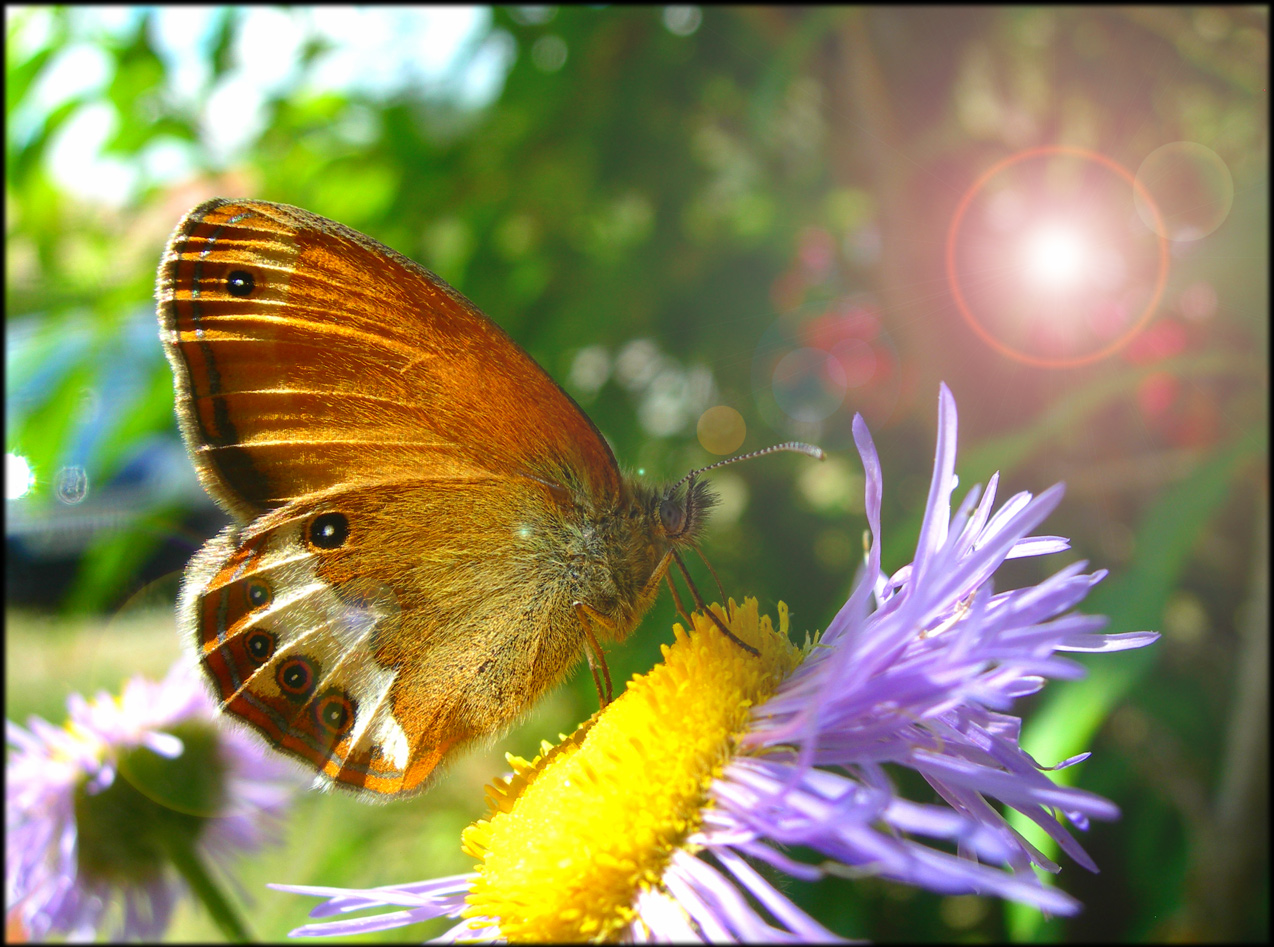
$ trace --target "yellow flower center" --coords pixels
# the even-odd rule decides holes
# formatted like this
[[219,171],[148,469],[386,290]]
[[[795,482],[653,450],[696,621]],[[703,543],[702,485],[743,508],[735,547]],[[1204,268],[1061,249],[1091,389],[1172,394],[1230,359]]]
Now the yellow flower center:
[[658,884],[671,856],[699,826],[712,781],[736,752],[748,725],[750,708],[768,698],[776,685],[800,663],[803,653],[787,639],[788,609],[779,602],[780,629],[776,633],[768,616],[759,619],[756,599],[746,599],[741,608],[731,600],[728,619],[718,605],[712,608],[736,635],[760,651],[759,658],[743,651],[702,614],[695,613],[693,634],[675,624],[675,644],[662,647],[664,663],[632,680],[623,694],[555,747],[543,743],[541,755],[530,763],[510,755],[513,778],[495,780],[486,791],[492,815],[471,825],[463,832],[463,850],[479,860],[464,916],[496,919],[502,935],[510,941],[604,941],[618,936],[634,919],[638,891]]

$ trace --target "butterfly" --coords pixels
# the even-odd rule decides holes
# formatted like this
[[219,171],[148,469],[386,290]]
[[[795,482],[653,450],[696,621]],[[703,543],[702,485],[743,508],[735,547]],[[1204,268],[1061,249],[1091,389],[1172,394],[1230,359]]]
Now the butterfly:
[[[361,233],[296,207],[262,201],[213,199],[187,212],[170,238],[159,267],[157,295],[161,339],[174,376],[178,424],[203,486],[235,521],[196,553],[187,568],[178,605],[178,627],[194,648],[220,708],[333,784],[379,798],[418,793],[443,762],[473,739],[502,731],[587,656],[603,703],[611,688],[600,643],[623,641],[650,607],[673,561],[686,571],[678,550],[693,548],[713,499],[697,470],[672,486],[654,487],[622,474],[606,440],[577,404],[504,331],[437,275]],[[798,450],[820,457],[816,447],[787,444],[766,450]]]

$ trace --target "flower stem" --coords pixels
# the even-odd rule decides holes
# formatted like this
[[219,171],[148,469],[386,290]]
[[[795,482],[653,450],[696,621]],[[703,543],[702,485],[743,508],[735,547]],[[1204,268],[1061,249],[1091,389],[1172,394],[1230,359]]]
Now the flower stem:
[[169,856],[197,899],[206,907],[214,922],[229,942],[254,942],[244,922],[208,871],[190,843],[173,840],[167,847]]

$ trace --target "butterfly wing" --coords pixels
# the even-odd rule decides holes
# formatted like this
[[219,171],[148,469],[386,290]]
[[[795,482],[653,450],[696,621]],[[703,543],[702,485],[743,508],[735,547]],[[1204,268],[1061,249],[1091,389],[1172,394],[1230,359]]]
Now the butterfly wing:
[[[559,515],[549,494],[519,498],[495,483],[476,487],[451,480],[340,487],[291,502],[241,530],[231,527],[204,547],[192,562],[180,605],[182,627],[194,631],[198,652],[224,708],[257,729],[276,747],[300,758],[336,783],[385,795],[416,791],[450,751],[475,737],[503,729],[579,661],[580,643],[575,617],[551,584],[542,582],[544,549],[535,538],[553,532]],[[384,538],[402,535],[413,520],[434,524],[428,543],[404,551]],[[474,517],[468,503],[483,503],[484,515]]]
[[477,471],[548,479],[582,477],[579,487],[595,497],[615,495],[620,475],[611,450],[586,415],[507,334],[440,278],[387,247],[342,225],[290,206],[254,201],[211,200],[188,213],[171,238],[161,264],[158,289],[161,334],[174,372],[182,431],[206,488],[243,522],[292,498],[365,476],[380,480],[421,471],[466,477]]
[[189,568],[180,613],[224,708],[338,783],[388,795],[417,790],[450,750],[475,736],[501,728],[566,672],[579,656],[578,626],[557,588],[543,580],[573,507],[614,504],[621,478],[609,447],[581,410],[507,335],[439,277],[357,232],[299,209],[265,202],[215,200],[192,210],[178,225],[161,263],[158,292],[161,335],[174,373],[181,430],[205,487],[239,521],[202,549]]

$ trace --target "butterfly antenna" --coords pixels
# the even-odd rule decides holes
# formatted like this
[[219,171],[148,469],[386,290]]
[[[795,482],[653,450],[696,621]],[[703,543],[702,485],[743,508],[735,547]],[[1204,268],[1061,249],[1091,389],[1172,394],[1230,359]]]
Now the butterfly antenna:
[[683,559],[677,551],[673,549],[672,554],[686,582],[698,609],[715,623],[719,630],[740,647],[753,656],[759,656],[759,651],[739,638],[722,622],[718,616],[707,607],[692,580]]
[[686,482],[695,480],[700,474],[722,466],[782,451],[787,451],[801,453],[819,460],[825,459],[825,452],[818,447],[801,442],[787,442],[722,460],[690,472],[673,486],[674,491]]

